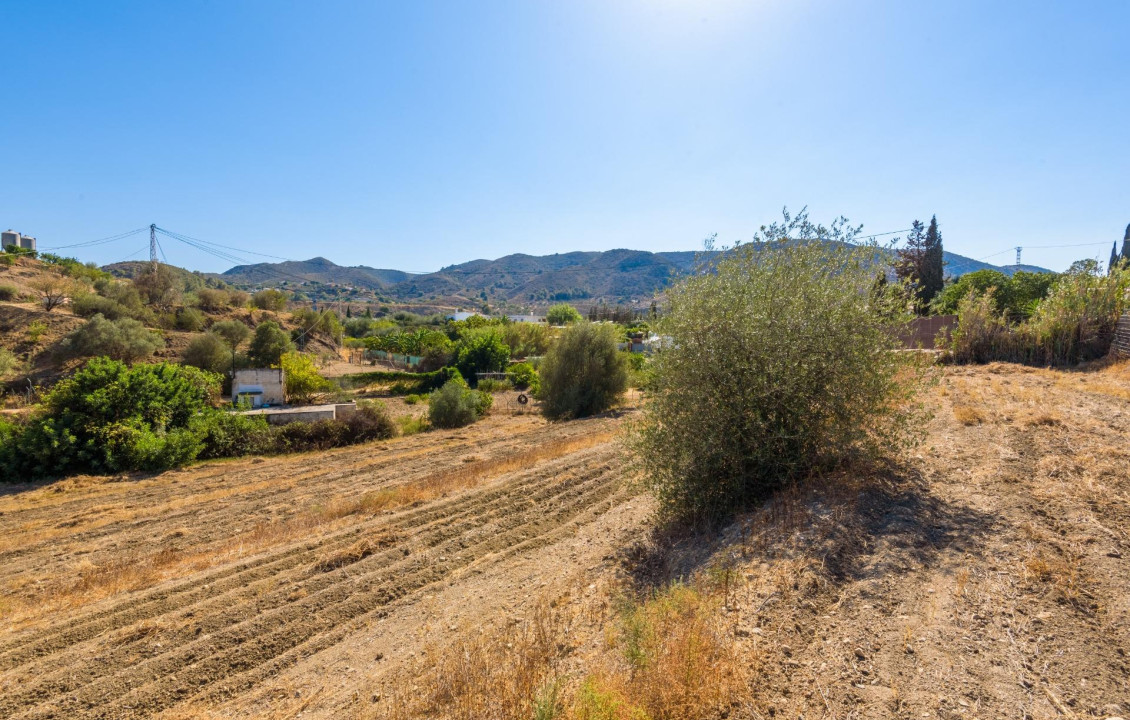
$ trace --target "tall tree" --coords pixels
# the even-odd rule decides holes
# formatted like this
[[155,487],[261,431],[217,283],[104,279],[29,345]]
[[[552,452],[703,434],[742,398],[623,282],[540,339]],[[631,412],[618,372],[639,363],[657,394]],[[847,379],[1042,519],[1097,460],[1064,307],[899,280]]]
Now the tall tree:
[[936,215],[933,215],[926,233],[924,260],[920,280],[922,286],[920,296],[923,303],[928,303],[944,288],[944,256],[942,242],[942,236],[939,229]]
[[1121,254],[1121,259],[1125,262],[1130,262],[1130,224],[1128,224],[1124,236]]
[[926,235],[925,226],[918,219],[912,222],[911,232],[906,238],[906,246],[897,251],[897,259],[895,265],[895,271],[900,280],[908,281],[914,285],[916,297],[921,301],[922,287],[922,276],[926,255]]
[[[1108,264],[1108,274],[1114,271],[1115,268],[1119,261],[1118,246],[1117,241],[1114,241]],[[1125,246],[1125,240],[1124,242],[1124,248]]]

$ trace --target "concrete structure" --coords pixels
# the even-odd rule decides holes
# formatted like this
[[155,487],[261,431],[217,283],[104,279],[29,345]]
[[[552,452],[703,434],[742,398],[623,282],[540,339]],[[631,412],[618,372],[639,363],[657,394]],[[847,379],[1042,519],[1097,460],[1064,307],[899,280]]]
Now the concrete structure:
[[329,420],[340,419],[356,412],[356,403],[345,403],[289,408],[275,408],[252,410],[240,413],[246,415],[263,415],[270,425],[283,425],[295,422],[313,422],[321,420]]
[[284,405],[285,401],[285,376],[282,369],[263,368],[236,370],[233,380],[232,395],[233,401],[237,402],[242,399],[246,399],[254,409],[266,406]]
[[542,323],[546,322],[546,318],[544,316],[530,315],[508,315],[507,317],[511,322],[518,323],[522,322],[535,323]]
[[27,236],[10,229],[0,233],[0,248],[6,248],[10,246],[14,246],[23,249],[32,251],[36,250],[36,237]]

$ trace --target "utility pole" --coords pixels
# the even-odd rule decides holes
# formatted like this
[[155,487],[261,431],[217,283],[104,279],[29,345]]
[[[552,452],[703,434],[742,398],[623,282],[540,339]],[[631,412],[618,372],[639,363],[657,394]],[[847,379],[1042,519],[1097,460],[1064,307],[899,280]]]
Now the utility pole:
[[155,273],[156,271],[158,255],[157,257],[156,224],[150,224],[150,261]]

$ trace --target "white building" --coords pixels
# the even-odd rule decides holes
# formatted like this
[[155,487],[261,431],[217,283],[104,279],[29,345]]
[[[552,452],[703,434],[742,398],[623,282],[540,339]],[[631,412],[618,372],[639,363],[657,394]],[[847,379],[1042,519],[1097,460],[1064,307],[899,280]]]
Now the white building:
[[283,369],[264,368],[236,370],[232,387],[232,398],[234,403],[244,399],[254,408],[281,405],[285,404],[285,377]]

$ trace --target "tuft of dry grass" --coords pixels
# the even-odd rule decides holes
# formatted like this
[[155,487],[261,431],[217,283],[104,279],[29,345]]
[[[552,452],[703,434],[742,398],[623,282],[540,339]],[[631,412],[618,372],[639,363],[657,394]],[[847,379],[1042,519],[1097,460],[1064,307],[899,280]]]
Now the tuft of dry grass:
[[986,420],[986,416],[984,412],[975,407],[967,405],[955,405],[953,407],[953,413],[958,422],[966,426],[970,426],[983,424]]

